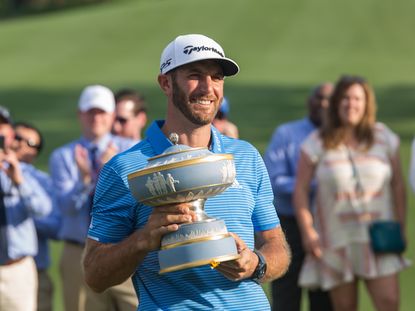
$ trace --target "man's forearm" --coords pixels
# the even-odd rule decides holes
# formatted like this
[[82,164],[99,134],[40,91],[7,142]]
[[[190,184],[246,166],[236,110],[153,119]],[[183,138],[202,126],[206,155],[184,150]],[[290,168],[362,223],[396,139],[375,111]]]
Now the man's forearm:
[[120,243],[114,244],[105,244],[89,239],[87,240],[85,253],[83,261],[85,280],[89,287],[97,292],[101,292],[110,287],[121,283],[131,276],[147,254],[144,246],[145,244],[140,236],[140,232],[137,231]]
[[267,262],[267,270],[262,282],[268,282],[278,278],[285,274],[288,269],[289,265],[291,261],[291,252],[281,227],[278,227],[266,233],[266,235],[262,237],[266,239],[261,243],[261,238],[258,239],[258,243],[256,243],[256,246],[261,252],[264,256]]
[[196,213],[190,209],[190,203],[182,203],[160,206],[153,210],[145,226],[141,229],[136,231],[124,240],[116,244],[105,244],[89,239],[87,241],[85,256],[83,262],[86,283],[95,291],[100,292],[111,286],[121,283],[131,276],[150,251],[154,251],[159,250],[162,236],[170,232],[174,232],[178,230],[180,224],[189,222],[196,219]]

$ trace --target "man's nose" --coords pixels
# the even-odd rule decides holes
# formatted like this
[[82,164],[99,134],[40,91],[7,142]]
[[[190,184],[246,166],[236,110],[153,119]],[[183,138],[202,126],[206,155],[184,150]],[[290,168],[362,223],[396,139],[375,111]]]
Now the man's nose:
[[202,77],[200,82],[201,88],[204,91],[208,93],[208,92],[212,91],[213,87],[213,80],[211,76],[210,75],[206,75]]

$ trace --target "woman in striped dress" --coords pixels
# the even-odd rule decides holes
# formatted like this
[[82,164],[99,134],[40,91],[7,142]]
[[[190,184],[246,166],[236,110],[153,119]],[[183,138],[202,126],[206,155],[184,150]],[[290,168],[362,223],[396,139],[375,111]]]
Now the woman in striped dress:
[[[406,196],[399,157],[399,138],[383,124],[376,121],[376,105],[373,90],[363,78],[352,76],[343,76],[336,84],[323,128],[311,134],[303,144],[300,158],[294,202],[307,256],[301,271],[299,282],[302,287],[320,287],[329,291],[335,310],[357,310],[358,300],[358,279],[363,280],[377,310],[399,310],[399,292],[398,273],[409,264],[400,255],[394,254],[379,255],[374,253],[369,245],[368,226],[372,220],[383,219],[397,219],[401,224],[405,233]],[[318,185],[316,206],[311,208],[308,196],[310,184],[314,176]]]

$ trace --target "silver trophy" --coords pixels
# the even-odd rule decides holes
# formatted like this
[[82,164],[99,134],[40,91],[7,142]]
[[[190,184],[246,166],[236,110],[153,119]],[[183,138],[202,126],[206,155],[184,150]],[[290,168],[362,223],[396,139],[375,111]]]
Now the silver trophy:
[[179,225],[178,231],[166,235],[162,238],[161,247],[158,255],[161,274],[168,272],[210,264],[214,266],[221,262],[239,258],[234,238],[228,232],[223,220],[210,217],[204,211],[204,204],[207,198],[221,193],[233,184],[236,173],[232,154],[214,154],[206,148],[192,148],[188,146],[178,144],[178,135],[174,133],[169,136],[174,145],[168,148],[162,154],[148,159],[148,165],[144,168],[128,175],[129,187],[136,200],[146,205],[154,207],[175,203],[190,202],[192,205],[191,209],[196,213],[196,221]]

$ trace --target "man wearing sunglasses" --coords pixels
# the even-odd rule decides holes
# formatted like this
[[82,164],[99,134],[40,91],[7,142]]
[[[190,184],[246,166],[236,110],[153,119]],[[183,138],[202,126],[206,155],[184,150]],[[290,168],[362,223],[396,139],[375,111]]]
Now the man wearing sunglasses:
[[33,164],[33,163],[43,148],[43,138],[39,130],[32,125],[28,123],[22,122],[15,122],[14,127],[15,134],[14,141],[12,147],[20,161]]
[[54,206],[51,196],[47,192],[42,182],[38,180],[34,173],[36,169],[30,164],[19,161],[17,154],[12,148],[15,136],[12,121],[8,110],[0,106],[0,140],[3,144],[0,147],[0,253],[0,310],[36,310],[38,281],[35,263],[33,258],[38,252],[37,236],[34,221],[34,217],[42,217],[49,214]]
[[129,138],[137,142],[141,141],[142,137],[142,131],[146,124],[147,120],[145,101],[144,97],[139,93],[131,89],[120,89],[115,95],[116,106],[115,113],[115,118],[112,130],[113,133],[120,136]]

